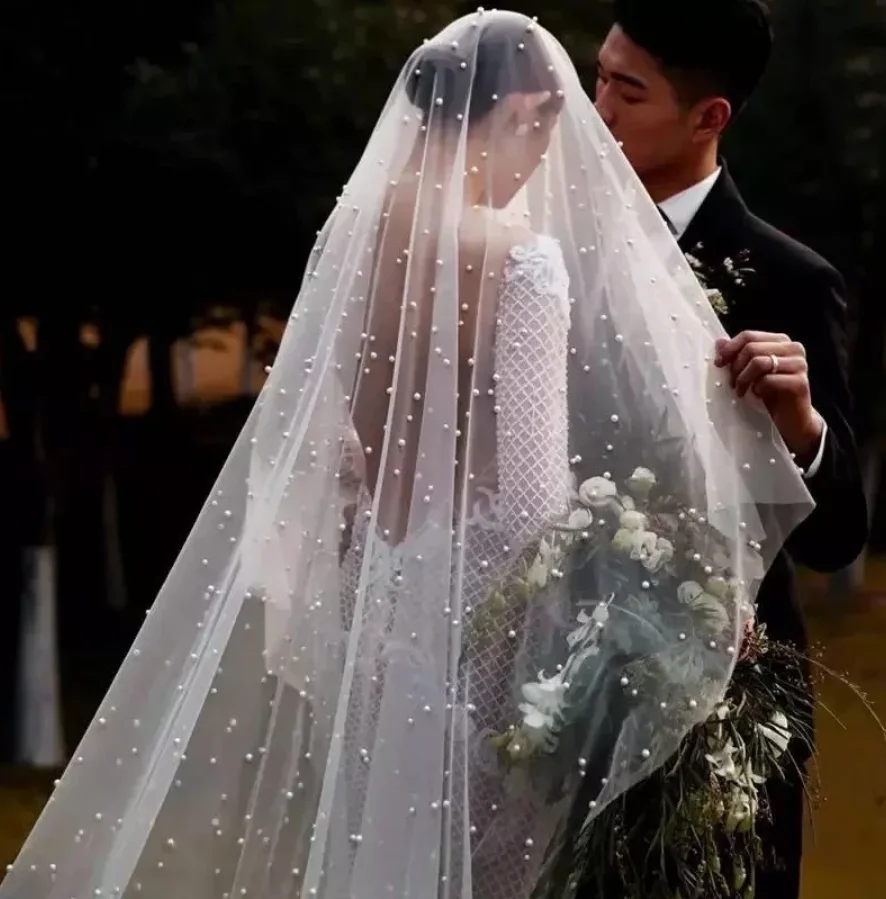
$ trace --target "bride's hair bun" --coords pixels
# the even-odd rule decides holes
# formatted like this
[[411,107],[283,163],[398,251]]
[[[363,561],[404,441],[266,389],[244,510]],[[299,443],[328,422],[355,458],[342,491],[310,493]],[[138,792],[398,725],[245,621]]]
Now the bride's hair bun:
[[436,103],[438,115],[446,119],[455,119],[459,112],[463,114],[471,92],[472,82],[469,60],[455,50],[437,45],[428,44],[414,54],[405,87],[409,101],[427,118],[439,97],[442,103]]
[[496,98],[515,93],[525,94],[548,90],[555,92],[558,86],[548,53],[529,18],[515,13],[489,13],[470,23],[464,18],[465,27],[456,40],[447,32],[416,50],[407,66],[405,90],[410,103],[420,111],[425,122],[432,118],[447,124],[462,123],[475,124],[485,118],[495,107]]

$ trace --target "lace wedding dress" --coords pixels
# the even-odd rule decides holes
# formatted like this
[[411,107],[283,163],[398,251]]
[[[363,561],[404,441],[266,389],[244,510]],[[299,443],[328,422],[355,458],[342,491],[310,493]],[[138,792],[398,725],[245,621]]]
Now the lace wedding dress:
[[[490,586],[514,558],[512,547],[524,547],[565,511],[570,487],[567,422],[567,334],[569,326],[568,276],[559,244],[550,237],[537,236],[512,248],[505,262],[491,337],[490,371],[478,372],[474,395],[484,403],[472,414],[472,428],[478,427],[478,419],[495,430],[483,444],[496,447],[494,462],[473,473],[469,514],[461,530],[461,552],[451,552],[462,564],[460,596],[452,598],[452,604],[468,613],[482,605]],[[502,716],[513,685],[514,635],[523,629],[522,610],[511,610],[496,621],[496,634],[480,652],[471,652],[470,671],[464,671],[458,685],[455,724],[461,749],[453,754],[456,778],[470,772],[468,808],[453,810],[453,830],[458,841],[465,838],[455,818],[469,823],[474,897],[518,899],[526,882],[522,871],[509,882],[514,859],[522,857],[527,821],[537,810],[528,795],[516,820],[512,803],[505,818],[496,816],[496,798],[504,787],[493,760],[483,766],[482,756],[493,752],[488,738],[508,725]],[[354,597],[364,575],[364,593],[380,599],[366,608],[362,632],[384,642],[381,634],[392,631],[391,616],[406,614],[410,603],[396,601],[410,557],[431,565],[436,554],[450,557],[450,548],[441,546],[442,532],[427,530],[396,546],[375,540],[368,572],[363,575],[363,556],[371,498],[364,490],[358,502],[351,541],[342,565],[343,604],[346,628],[350,628]],[[360,680],[376,687],[352,699],[345,753],[348,762],[349,830],[355,836],[371,825],[363,814],[370,770],[360,760],[377,740],[374,731],[381,716],[377,706],[386,666],[380,663],[374,675]],[[421,647],[390,647],[386,653],[407,652],[421,666]],[[464,759],[465,752],[472,755],[470,766]]]

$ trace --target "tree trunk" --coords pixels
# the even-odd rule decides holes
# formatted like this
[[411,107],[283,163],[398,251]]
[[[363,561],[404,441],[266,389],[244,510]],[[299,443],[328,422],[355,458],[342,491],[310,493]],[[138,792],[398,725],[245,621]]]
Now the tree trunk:
[[17,761],[42,767],[55,767],[63,763],[63,755],[57,643],[55,553],[47,537],[52,531],[46,500],[49,490],[40,426],[44,379],[40,377],[37,352],[29,352],[24,344],[17,319],[12,318],[0,322],[0,385],[6,414],[10,457],[17,471],[11,472],[16,488],[11,495],[19,545],[21,572],[20,589],[7,600],[18,605],[11,620],[21,622],[16,628],[17,662],[8,674],[16,679],[16,714],[7,716],[12,734],[8,738]]
[[158,326],[149,336],[148,343],[151,396],[151,411],[156,414],[171,413],[176,407],[176,401],[172,369],[172,350],[174,343],[174,337]]
[[239,396],[249,396],[252,392],[252,374],[255,361],[255,351],[254,344],[257,331],[257,307],[251,303],[244,305],[243,314],[245,328],[243,352],[241,362]]
[[120,403],[128,355],[136,334],[109,320],[101,328],[96,377],[98,390],[97,443],[97,454],[102,461],[101,472],[101,516],[105,593],[107,606],[120,612],[128,606],[125,562],[121,542],[117,485],[115,473],[117,453],[116,435],[120,412]]
[[30,539],[26,542],[23,611],[19,732],[19,761],[39,767],[56,767],[64,763],[61,683],[63,640],[77,648],[77,639],[90,625],[89,610],[82,607],[83,595],[71,595],[63,602],[57,587],[59,575],[57,531],[59,497],[64,496],[64,478],[83,436],[87,390],[83,375],[88,369],[78,318],[56,314],[39,322],[36,350],[33,355],[33,384],[30,405],[21,416],[21,427],[28,426],[29,459],[24,463],[32,480],[26,503],[33,518]]
[[184,338],[176,342],[174,350],[177,359],[178,387],[178,395],[182,404],[186,404],[194,400],[195,386],[194,348],[190,338]]
[[104,552],[106,597],[108,606],[117,611],[124,611],[128,605],[128,596],[125,565],[120,536],[120,528],[119,524],[117,486],[112,464],[104,464],[102,475],[102,509],[101,514]]

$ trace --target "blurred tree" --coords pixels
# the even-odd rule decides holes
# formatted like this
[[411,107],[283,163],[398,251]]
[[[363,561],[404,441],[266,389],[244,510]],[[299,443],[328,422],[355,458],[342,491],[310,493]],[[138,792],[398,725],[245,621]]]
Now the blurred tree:
[[886,4],[883,0],[780,0],[774,6],[776,37],[775,54],[763,85],[729,137],[729,154],[742,168],[742,179],[758,208],[793,232],[801,234],[825,252],[853,281],[863,274],[880,214],[876,196],[883,178],[886,140]]
[[[79,586],[59,604],[64,648],[76,648],[67,681],[73,683],[93,643],[96,618],[89,606],[102,592],[86,559],[71,559],[57,566],[57,542],[65,521],[82,528],[69,508],[85,486],[102,487],[107,480],[109,453],[127,352],[135,336],[150,325],[142,304],[131,302],[140,285],[132,224],[140,218],[116,193],[122,182],[114,178],[128,64],[142,52],[172,62],[183,39],[194,38],[202,18],[204,0],[140,0],[124,5],[105,0],[89,0],[73,5],[56,0],[12,0],[4,6],[0,43],[0,112],[4,125],[4,212],[12,227],[7,229],[4,275],[4,300],[0,314],[0,392],[5,410],[8,458],[15,459],[17,535],[30,566],[25,591],[25,626],[44,610],[54,608],[55,570]],[[35,761],[53,762],[57,747],[50,741],[45,752],[32,745],[26,750]],[[99,339],[83,341],[87,324]]]
[[[886,424],[886,367],[886,305],[883,301],[884,277],[879,267],[886,251],[886,4],[883,0],[780,0],[775,7],[776,51],[767,80],[730,138],[730,153],[755,208],[788,232],[817,248],[845,274],[853,297],[854,347],[851,374],[859,439],[869,500],[873,510],[882,455],[879,447]],[[834,582],[840,592],[864,574],[860,565]]]
[[[6,126],[5,211],[15,226],[7,244],[6,295],[0,317],[0,387],[12,435],[32,469],[31,539],[51,540],[54,506],[76,466],[111,445],[125,356],[137,334],[149,334],[154,408],[174,406],[170,356],[174,341],[201,320],[231,321],[232,309],[247,322],[247,341],[264,353],[268,348],[259,321],[269,307],[289,307],[314,236],[354,164],[410,50],[453,18],[476,9],[476,0],[445,0],[425,6],[410,0],[137,0],[124,4],[107,0],[8,0],[0,33],[0,113]],[[861,297],[862,335],[872,345],[873,324],[882,328],[882,279],[876,264],[884,253],[884,0],[778,0],[778,51],[765,86],[729,138],[728,152],[755,207],[785,229],[819,247],[846,272]],[[597,45],[610,22],[610,0],[539,9],[536,0],[513,0],[512,7],[541,18],[572,56],[590,91]],[[18,323],[26,313],[36,320],[37,349],[27,350]],[[89,347],[80,340],[84,323],[96,327],[100,340]]]
[[859,297],[854,382],[862,439],[882,433],[886,376],[884,372],[884,351],[886,343],[886,303],[882,302],[886,279],[880,267],[886,255],[886,0],[830,0],[821,7],[821,26],[829,45],[829,90],[822,93],[832,130],[839,136],[838,158],[844,172],[849,205],[855,216],[831,221],[831,229],[840,245],[841,263]]
[[[136,83],[128,106],[131,144],[174,167],[202,171],[215,184],[215,221],[226,223],[223,236],[210,229],[216,253],[207,253],[207,263],[217,271],[220,256],[226,256],[225,282],[291,303],[312,238],[356,161],[411,50],[457,16],[476,9],[476,3],[450,0],[425,7],[410,0],[306,0],[297,5],[283,0],[227,0],[216,5],[205,41],[191,46],[184,65],[169,67],[146,57],[133,66]],[[590,78],[596,49],[593,37],[602,34],[607,20],[609,0],[570,13],[551,11],[543,23],[557,33]],[[531,14],[537,4],[516,1],[512,5]]]
[[884,392],[883,360],[886,308],[882,300],[884,279],[879,265],[886,252],[886,6],[883,0],[780,0],[775,6],[776,51],[764,85],[729,137],[727,151],[756,210],[788,232],[818,249],[844,273],[854,296],[857,342],[853,376],[862,439],[874,427],[876,406]]

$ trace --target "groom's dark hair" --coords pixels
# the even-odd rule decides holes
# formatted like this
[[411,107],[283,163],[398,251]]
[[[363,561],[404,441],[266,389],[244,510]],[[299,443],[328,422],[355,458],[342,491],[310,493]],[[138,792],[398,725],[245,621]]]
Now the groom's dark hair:
[[763,76],[771,54],[773,35],[768,4],[763,0],[614,0],[614,21],[630,39],[656,59],[673,85],[680,101],[690,104],[710,95],[723,96],[729,101],[735,116],[741,110]]

